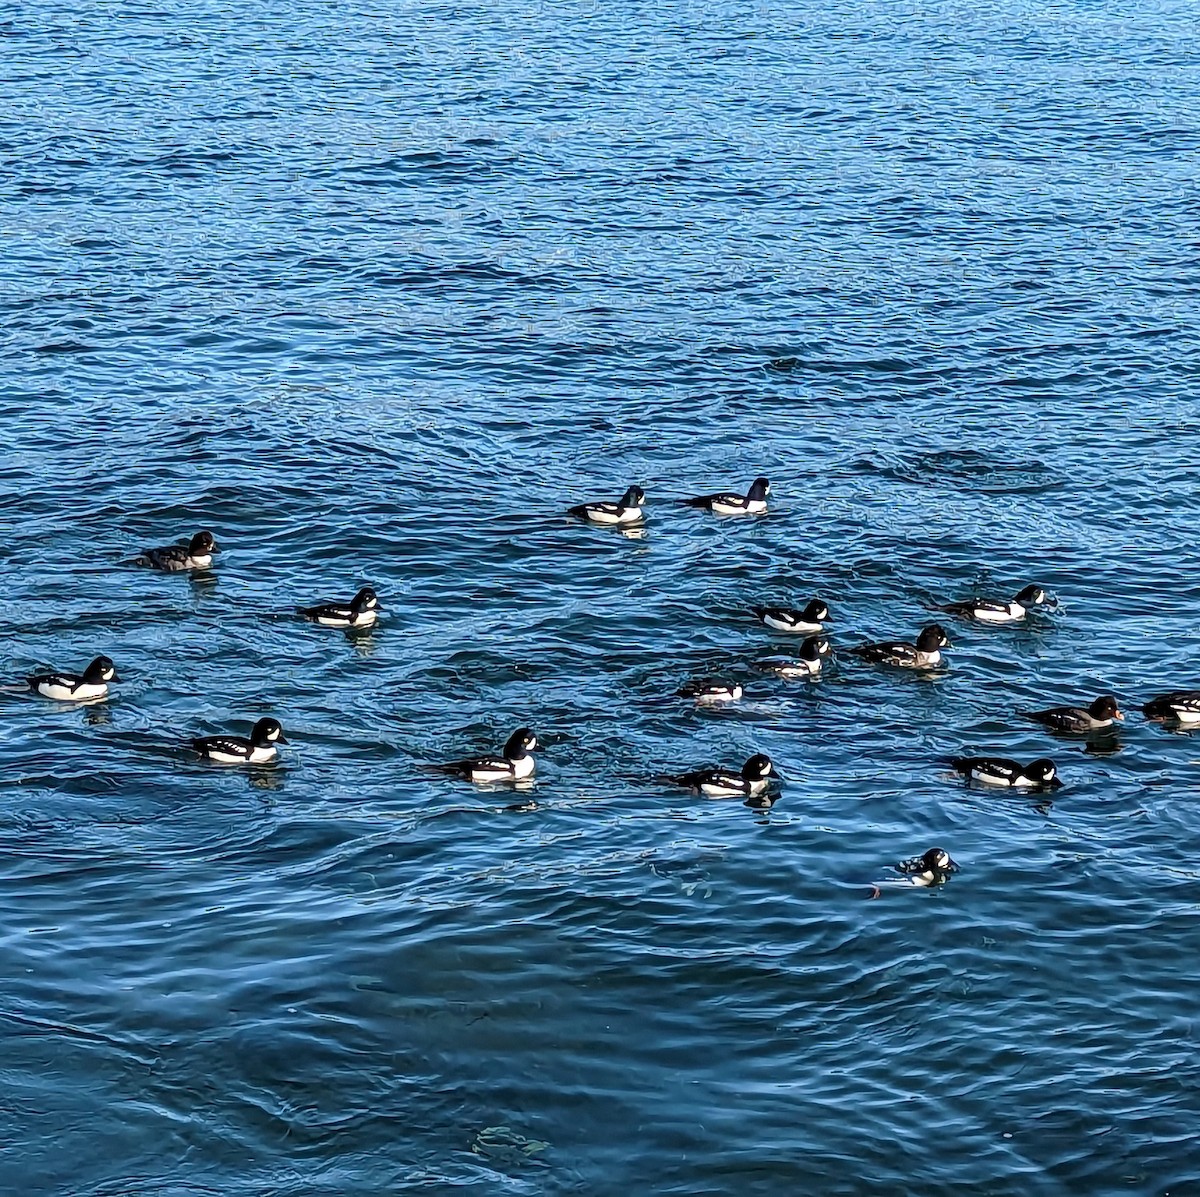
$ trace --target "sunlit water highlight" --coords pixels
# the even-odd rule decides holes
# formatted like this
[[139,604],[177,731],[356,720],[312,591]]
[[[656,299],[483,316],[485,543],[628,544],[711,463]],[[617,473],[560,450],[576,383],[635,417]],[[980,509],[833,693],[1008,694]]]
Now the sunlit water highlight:
[[[111,654],[127,681],[109,702],[77,708],[0,695],[0,947],[4,958],[0,1191],[26,1194],[739,1193],[1185,1194],[1200,1185],[1195,1034],[1197,744],[1142,722],[1137,704],[1159,690],[1197,685],[1196,155],[1200,134],[1194,7],[1179,3],[520,4],[74,6],[38,1],[3,19],[0,399],[0,611],[6,680]],[[774,679],[754,667],[794,644],[754,623],[751,605],[825,598],[836,647],[917,631],[933,601],[1030,582],[1059,594],[1063,609],[1015,630],[954,626],[949,669],[924,679],[842,662],[817,684]],[[1049,801],[963,789],[938,762],[962,750],[1056,757],[1066,785]],[[767,751],[786,779],[768,814],[674,790],[662,775]],[[428,764],[494,748],[523,723],[544,741],[534,791],[480,790],[433,774]],[[189,736],[245,727],[271,712],[292,740],[277,768],[220,772],[180,751]],[[1113,740],[1053,740],[1012,713],[1114,691],[1132,715]],[[204,528],[226,545],[211,576],[190,580],[121,566],[136,551]],[[296,622],[292,608],[370,584],[385,604],[376,629],[353,637]],[[762,474],[775,488],[767,518],[719,521],[670,502]],[[644,538],[578,525],[564,509],[635,483],[649,494]],[[870,890],[894,862],[938,843],[963,867],[940,891]],[[746,684],[740,705],[706,712],[674,697],[687,678],[716,673]]]

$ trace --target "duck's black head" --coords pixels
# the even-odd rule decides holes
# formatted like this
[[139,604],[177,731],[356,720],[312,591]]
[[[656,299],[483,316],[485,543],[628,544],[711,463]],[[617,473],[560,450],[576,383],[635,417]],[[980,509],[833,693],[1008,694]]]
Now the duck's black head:
[[813,661],[832,655],[832,647],[829,640],[819,636],[808,636],[802,643],[799,650],[799,656],[804,660]]
[[1054,762],[1047,758],[1041,758],[1030,763],[1022,772],[1031,780],[1042,785],[1047,785],[1057,780],[1057,768]]
[[106,656],[97,656],[86,668],[83,675],[83,680],[90,685],[95,685],[103,683],[118,683],[121,679],[117,676],[114,664],[111,659]]
[[506,759],[513,760],[520,758],[537,747],[538,743],[535,734],[528,728],[520,728],[511,735],[505,745],[503,754]]
[[916,644],[917,649],[922,652],[933,652],[943,648],[950,647],[950,642],[944,628],[939,624],[931,624],[922,629],[917,639]]
[[351,604],[352,611],[361,612],[373,609],[378,606],[378,595],[371,586],[364,586],[355,596]]
[[1019,591],[1013,600],[1024,606],[1049,604],[1054,605],[1043,589],[1031,583]]
[[194,556],[201,555],[207,555],[217,551],[219,547],[210,531],[203,530],[196,533],[191,539],[189,546],[189,553]]
[[827,605],[819,599],[813,599],[807,604],[802,613],[804,618],[809,621],[820,622],[825,621],[829,619],[829,611]]
[[746,761],[742,770],[742,777],[747,780],[761,780],[772,775],[773,771],[773,766],[769,757],[764,754],[756,754]]
[[751,501],[760,501],[765,500],[770,491],[770,481],[765,477],[758,477],[751,485],[747,494],[747,499]]
[[921,861],[924,870],[936,873],[947,873],[957,871],[959,867],[944,849],[937,847],[929,848],[922,856]]
[[626,509],[639,507],[645,502],[645,495],[643,489],[639,486],[633,485],[628,488],[621,500],[619,506]]
[[1158,696],[1143,704],[1142,709],[1143,714],[1148,721],[1165,722],[1178,718],[1174,704],[1181,696],[1180,691]]
[[1124,715],[1120,710],[1116,697],[1112,695],[1103,695],[1094,700],[1089,708],[1089,714],[1096,719],[1113,719],[1124,722]]
[[251,743],[257,747],[266,747],[278,743],[287,743],[280,721],[272,717],[265,717],[258,720],[253,727],[251,735]]

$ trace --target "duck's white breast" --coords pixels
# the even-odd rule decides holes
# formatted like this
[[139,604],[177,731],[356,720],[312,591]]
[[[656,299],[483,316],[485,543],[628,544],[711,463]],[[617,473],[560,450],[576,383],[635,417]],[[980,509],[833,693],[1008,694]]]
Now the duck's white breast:
[[982,769],[973,769],[971,772],[972,779],[982,783],[1003,786],[1008,786],[1014,783],[1015,779],[1007,775],[1002,775],[988,772]]
[[623,517],[612,507],[597,506],[586,507],[587,518],[592,522],[609,525],[622,522]]
[[778,675],[786,678],[793,677],[809,677],[820,671],[821,664],[819,660],[811,662],[802,661],[776,667],[775,671]]
[[73,686],[43,682],[38,685],[37,690],[44,696],[59,701],[85,701],[105,696],[108,688],[106,683],[89,684],[83,683]]
[[742,796],[747,792],[740,783],[725,782],[714,779],[714,780],[702,782],[700,786],[701,791],[710,797],[725,797]]
[[1001,623],[1012,622],[1022,619],[1026,613],[1025,609],[1015,604],[1011,604],[1005,609],[976,608],[974,617],[981,622]]
[[753,505],[748,506],[742,502],[730,503],[721,502],[719,499],[712,502],[712,510],[714,513],[731,515],[742,515],[747,514],[753,509]]
[[247,759],[244,755],[231,753],[214,748],[209,748],[204,754],[207,759],[215,763],[228,764],[242,764],[246,763]]

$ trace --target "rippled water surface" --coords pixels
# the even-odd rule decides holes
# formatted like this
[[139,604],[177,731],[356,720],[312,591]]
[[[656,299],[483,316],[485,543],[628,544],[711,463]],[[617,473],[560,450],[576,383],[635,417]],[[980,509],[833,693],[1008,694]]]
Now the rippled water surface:
[[[39,0],[8,8],[1,24],[0,612],[4,682],[110,653],[126,681],[108,702],[82,708],[0,694],[0,1192],[44,1195],[577,1194],[1198,1193],[1196,741],[1144,722],[1138,706],[1155,692],[1200,684],[1197,526],[1200,75],[1194,5],[1123,0],[600,4],[70,4]],[[1015,630],[953,624],[950,668],[928,677],[888,674],[845,655],[819,684],[777,680],[754,666],[796,644],[754,623],[752,604],[826,599],[835,647],[916,632],[933,602],[1034,581],[1063,605]],[[1056,758],[1065,784],[1049,801],[963,788],[940,761],[964,750]],[[524,723],[544,741],[533,793],[480,789],[433,773],[429,764],[493,748]],[[785,779],[769,813],[688,794],[662,776],[767,751]],[[189,736],[243,728],[266,712],[281,718],[291,742],[275,768],[217,770],[181,750]],[[1114,738],[1056,741],[1012,713],[1114,691],[1131,716]],[[373,583],[386,609],[375,631],[352,636],[295,621],[294,605],[352,593]],[[154,575],[121,562],[209,526],[225,547],[210,575]],[[671,500],[751,481],[770,475],[774,507],[766,518],[720,521]],[[642,538],[571,522],[569,504],[618,495],[634,481],[650,496]],[[871,888],[896,862],[939,843],[962,867],[942,889]],[[747,684],[740,705],[706,713],[673,694],[687,678],[715,673]]]

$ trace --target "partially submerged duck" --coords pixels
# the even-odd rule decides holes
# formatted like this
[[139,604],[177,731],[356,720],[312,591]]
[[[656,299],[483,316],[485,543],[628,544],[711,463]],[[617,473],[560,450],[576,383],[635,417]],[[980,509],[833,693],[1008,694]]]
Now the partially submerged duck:
[[496,755],[473,758],[439,766],[441,771],[466,778],[473,782],[485,784],[528,780],[534,776],[536,766],[532,751],[538,747],[537,738],[529,728],[520,728],[510,735],[501,753]]
[[1061,785],[1057,775],[1057,768],[1054,762],[1045,758],[1038,759],[1025,766],[1011,759],[996,757],[949,757],[948,763],[953,769],[967,780],[994,787],[1037,789],[1056,788]]
[[132,564],[167,572],[209,569],[212,563],[212,557],[220,548],[210,531],[198,531],[186,546],[178,544],[146,549],[132,560]]
[[868,644],[848,651],[868,662],[912,669],[931,669],[941,665],[941,649],[952,647],[945,631],[938,623],[923,628],[914,643],[900,642],[880,642]]
[[1154,698],[1143,705],[1142,710],[1146,719],[1155,722],[1174,722],[1186,726],[1190,726],[1200,723],[1200,690],[1174,691]]
[[751,485],[745,495],[729,492],[721,492],[680,500],[682,504],[706,510],[722,515],[764,514],[767,509],[767,497],[770,491],[770,481],[764,477],[759,477]]
[[829,610],[826,604],[818,599],[813,599],[802,609],[784,607],[758,606],[753,608],[756,615],[765,626],[777,631],[810,635],[820,633],[824,630],[823,625],[829,618]]
[[277,719],[265,716],[256,722],[248,738],[230,735],[218,734],[193,739],[191,745],[205,760],[220,764],[261,764],[274,760],[277,754],[276,744],[287,744],[281,725]]
[[298,614],[310,622],[323,626],[339,628],[357,628],[372,626],[377,619],[379,604],[378,596],[373,588],[366,586],[361,588],[349,603],[325,603],[297,609]]
[[635,485],[628,488],[620,500],[613,502],[599,502],[577,505],[568,509],[570,514],[588,522],[610,526],[636,523],[642,521],[644,517],[642,508],[645,501],[645,495],[642,488]]
[[727,682],[711,679],[699,679],[684,684],[677,692],[677,696],[688,697],[701,704],[717,704],[739,701],[743,696],[743,686],[737,682]]
[[1112,728],[1114,721],[1124,721],[1125,715],[1120,711],[1116,697],[1111,694],[1100,696],[1087,706],[1062,706],[1034,712],[1018,712],[1022,717],[1038,723],[1055,732],[1082,734]]
[[834,655],[830,641],[820,636],[809,636],[801,644],[796,659],[770,659],[760,662],[757,667],[763,671],[772,673],[785,678],[812,678],[819,675],[825,661]]
[[60,702],[78,702],[91,701],[107,696],[109,684],[120,683],[113,661],[106,656],[99,656],[90,662],[81,674],[63,673],[50,673],[31,676],[26,679],[29,687],[35,693]]
[[980,622],[997,624],[1016,622],[1025,619],[1031,608],[1037,606],[1057,607],[1057,600],[1049,596],[1042,588],[1035,585],[1027,585],[1012,598],[1007,600],[982,597],[936,605],[932,609]]
[[908,884],[921,887],[930,887],[943,884],[951,873],[958,871],[959,867],[944,849],[933,846],[921,855],[899,862],[895,867],[898,872],[904,874]]
[[764,754],[756,754],[747,760],[740,771],[725,768],[703,769],[676,776],[670,779],[675,784],[696,790],[710,797],[757,797],[765,792],[774,773],[773,765],[769,757]]

